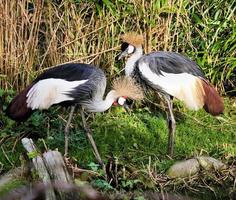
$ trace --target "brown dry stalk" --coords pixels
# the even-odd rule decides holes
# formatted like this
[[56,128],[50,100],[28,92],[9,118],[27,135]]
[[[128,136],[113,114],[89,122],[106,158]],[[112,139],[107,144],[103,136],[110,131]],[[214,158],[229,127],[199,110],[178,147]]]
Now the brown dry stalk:
[[[162,10],[155,7],[155,1],[133,0],[128,0],[126,3],[132,5],[132,12],[129,17],[122,16],[123,8],[118,6],[114,12],[105,8],[100,11],[100,14],[96,13],[96,8],[93,2],[80,3],[79,9],[73,1],[62,0],[59,5],[50,1],[39,0],[35,1],[23,0],[16,1],[0,0],[0,87],[4,89],[12,89],[21,90],[32,81],[33,78],[44,70],[58,64],[78,61],[89,62],[102,68],[108,73],[108,77],[114,77],[122,68],[115,63],[115,58],[118,53],[117,50],[121,43],[120,38],[121,34],[132,31],[139,33],[143,33],[144,39],[144,46],[147,53],[153,50],[170,50],[174,48],[178,49],[179,42],[177,39],[180,32],[180,27],[185,26],[190,21],[187,15],[181,13],[182,1],[179,4],[178,10],[174,8],[175,4],[173,1],[168,1],[167,5],[172,12],[169,12],[166,17],[161,17]],[[175,23],[178,20],[173,34],[171,30],[171,25]],[[191,41],[190,35],[186,41]],[[177,20],[174,16],[178,16]]]

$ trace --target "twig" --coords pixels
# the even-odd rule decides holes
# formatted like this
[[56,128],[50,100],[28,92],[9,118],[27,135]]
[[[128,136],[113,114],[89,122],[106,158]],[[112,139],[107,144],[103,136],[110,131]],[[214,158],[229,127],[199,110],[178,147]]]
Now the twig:
[[21,135],[21,134],[17,137],[16,138],[16,139],[13,145],[12,151],[13,153],[15,149],[17,144],[19,141],[20,140],[26,136],[28,134],[24,133]]
[[8,162],[13,166],[15,165],[10,161],[10,160],[5,151],[3,147],[3,146],[2,144],[1,148],[4,155]]
[[73,167],[72,165],[71,169],[73,170],[73,173],[80,173],[85,172],[99,176],[101,175],[97,172],[90,170],[79,168],[77,167]]

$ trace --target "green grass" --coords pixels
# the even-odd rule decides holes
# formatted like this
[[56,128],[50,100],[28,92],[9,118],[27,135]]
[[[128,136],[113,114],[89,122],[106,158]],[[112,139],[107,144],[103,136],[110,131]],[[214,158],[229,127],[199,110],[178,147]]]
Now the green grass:
[[[88,121],[92,130],[95,141],[104,160],[110,155],[117,157],[123,163],[128,161],[137,167],[147,164],[150,156],[155,160],[160,160],[167,159],[166,154],[167,140],[168,132],[166,124],[166,115],[158,110],[151,111],[147,108],[137,109],[128,114],[121,108],[115,108],[105,113],[98,113],[90,117]],[[174,160],[192,157],[203,153],[218,158],[226,158],[235,157],[236,153],[236,148],[235,144],[236,140],[235,132],[236,128],[236,123],[234,116],[228,117],[232,103],[227,99],[226,112],[220,119],[213,117],[202,110],[197,112],[189,111],[183,107],[178,112],[175,108],[175,113],[177,122],[175,152]],[[38,145],[42,148],[46,147],[52,149],[58,148],[62,153],[64,149],[64,134],[63,132],[65,123],[61,118],[66,119],[68,112],[58,108],[53,108],[48,112],[36,112],[26,123],[18,124],[4,118],[6,128],[1,131],[1,137],[12,137],[7,139],[2,148],[5,149],[5,153],[13,164],[18,156],[17,154],[22,152],[19,136],[28,135],[38,141]],[[74,157],[81,165],[85,166],[89,163],[95,161],[92,150],[83,130],[79,114],[76,114],[73,120],[73,127],[70,132],[70,156]],[[1,150],[1,162],[8,166],[11,163],[6,161],[6,157]],[[15,143],[14,148],[11,142]],[[44,138],[39,140],[36,138]]]
[[[196,112],[187,110],[180,102],[176,101],[174,109],[177,123],[176,136],[175,152],[173,160],[169,159],[166,154],[167,146],[167,129],[165,112],[159,108],[150,109],[145,107],[135,109],[129,114],[119,107],[114,107],[105,113],[91,114],[87,116],[96,143],[103,160],[107,162],[110,158],[114,158],[118,164],[119,184],[116,188],[133,191],[140,187],[141,188],[152,189],[156,190],[159,186],[150,177],[150,172],[156,174],[165,174],[166,170],[176,161],[191,158],[198,155],[208,155],[221,160],[226,163],[234,163],[236,155],[236,135],[235,100],[225,98],[225,113],[218,118],[213,117],[202,110]],[[19,157],[25,152],[21,144],[20,140],[24,135],[33,138],[42,153],[46,149],[57,149],[64,154],[64,128],[69,110],[65,110],[55,106],[46,112],[35,112],[29,120],[22,124],[18,124],[8,119],[3,114],[0,119],[5,125],[1,131],[1,141],[0,156],[1,174],[17,166],[21,165]],[[92,163],[96,163],[90,144],[87,139],[81,123],[80,114],[75,114],[70,132],[69,155],[80,167],[94,170]],[[89,181],[103,190],[108,187],[99,176],[96,178],[85,175],[85,180]]]
[[[166,155],[167,141],[167,135],[166,116],[157,110],[152,112],[147,108],[135,110],[129,115],[121,109],[117,108],[107,113],[97,114],[95,115],[95,119],[91,124],[94,134],[94,138],[101,153],[104,159],[110,154],[117,157],[121,161],[125,163],[127,160],[134,165],[139,166],[143,164],[147,164],[150,156],[155,160],[160,160],[167,159]],[[225,116],[218,119],[213,117],[202,110],[197,112],[182,109],[181,111],[176,111],[175,113],[177,120],[175,155],[174,159],[182,159],[202,154],[206,154],[218,158],[224,158],[235,157],[236,153],[236,145],[235,147],[236,137],[235,133],[236,125],[236,121]],[[90,154],[89,158],[90,160],[93,156],[88,145],[84,146],[85,142],[81,142],[80,150],[74,149],[72,151],[74,155],[81,159],[82,163],[90,162],[89,161],[86,155]],[[230,107],[229,103],[226,107],[226,113]]]

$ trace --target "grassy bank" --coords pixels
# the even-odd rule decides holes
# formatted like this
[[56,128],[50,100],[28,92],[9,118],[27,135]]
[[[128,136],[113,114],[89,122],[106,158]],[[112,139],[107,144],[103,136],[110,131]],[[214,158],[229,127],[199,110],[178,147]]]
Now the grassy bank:
[[[127,158],[133,166],[140,167],[143,163],[148,164],[150,156],[156,160],[168,159],[166,155],[167,139],[166,115],[162,109],[151,110],[146,107],[134,110],[131,114],[127,114],[122,108],[114,108],[106,113],[91,114],[87,115],[89,123],[92,129],[98,147],[105,160],[111,155],[115,156],[124,164]],[[228,159],[235,158],[236,152],[236,148],[235,144],[236,139],[235,130],[236,126],[235,111],[235,100],[225,99],[226,105],[226,111],[224,115],[217,118],[213,117],[202,110],[197,112],[189,111],[183,107],[175,111],[177,122],[176,144],[174,160],[189,158],[197,155],[206,154],[218,158]],[[16,148],[21,147],[20,138],[24,136],[29,136],[37,140],[42,148],[54,149],[58,148],[62,153],[64,150],[64,126],[66,122],[68,111],[58,108],[53,108],[49,111],[43,112],[38,111],[28,120],[24,123],[19,124],[2,116],[1,121],[3,125],[1,132],[1,140],[2,148],[1,155],[2,163],[4,163],[3,171],[10,167],[15,161],[19,161]],[[81,166],[85,166],[89,163],[95,161],[92,150],[82,127],[80,115],[76,114],[74,117],[70,137],[70,155],[76,158]],[[3,151],[6,147],[6,153],[5,157]],[[9,160],[5,159],[9,156]]]
[[[185,179],[183,183],[179,180],[169,182],[165,174],[167,169],[176,161],[187,159],[202,155],[207,155],[221,160],[229,166],[235,165],[236,145],[235,147],[236,138],[235,131],[236,127],[235,110],[235,100],[225,98],[226,109],[224,114],[218,118],[213,117],[203,111],[195,112],[189,111],[180,103],[176,101],[175,112],[177,123],[175,154],[173,160],[166,157],[167,139],[167,130],[164,109],[161,105],[138,108],[134,109],[132,113],[128,114],[121,108],[112,108],[109,112],[86,116],[93,132],[93,135],[101,155],[106,164],[113,166],[111,172],[114,173],[114,166],[118,167],[116,174],[119,183],[112,182],[109,184],[104,181],[103,173],[97,164],[90,145],[82,128],[80,116],[76,114],[73,120],[70,135],[69,155],[72,168],[76,167],[91,170],[97,175],[86,173],[74,174],[77,181],[87,181],[102,191],[107,191],[131,192],[132,195],[139,191],[137,194],[145,194],[141,192],[148,190],[160,191],[167,191],[179,193],[197,197],[201,199],[213,199],[216,197],[220,199],[229,198],[232,192],[233,186],[232,174],[228,174],[229,171],[219,174],[210,173]],[[18,124],[2,116],[0,121],[4,123],[1,132],[1,147],[0,154],[1,174],[20,165],[25,162],[24,156],[25,152],[21,144],[20,139],[26,136],[33,138],[42,152],[48,149],[57,149],[63,153],[64,151],[64,126],[66,122],[68,111],[55,107],[46,112],[37,112],[26,122],[22,124]],[[221,189],[224,184],[224,191]]]

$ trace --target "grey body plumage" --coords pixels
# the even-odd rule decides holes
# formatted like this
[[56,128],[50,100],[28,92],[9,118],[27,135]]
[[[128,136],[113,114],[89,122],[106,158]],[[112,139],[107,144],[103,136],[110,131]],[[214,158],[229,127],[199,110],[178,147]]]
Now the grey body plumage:
[[160,51],[156,51],[158,52],[152,52],[144,55],[139,59],[136,61],[134,69],[131,75],[143,88],[143,89],[146,93],[150,87],[154,90],[157,90],[163,94],[172,96],[173,95],[169,94],[158,85],[153,84],[153,82],[151,82],[144,76],[140,70],[140,66],[144,63],[145,64],[149,67],[152,72],[159,76],[159,75],[163,76],[163,72],[175,74],[186,73],[202,78],[204,81],[205,77],[205,76],[202,71],[197,64],[197,63],[182,55],[178,53],[172,52]]
[[89,110],[89,105],[95,100],[99,99],[103,99],[103,96],[105,92],[106,86],[106,77],[104,73],[101,69],[91,65],[80,63],[67,63],[69,64],[60,65],[50,69],[46,71],[35,79],[34,83],[36,83],[41,80],[52,78],[57,79],[62,79],[68,81],[72,81],[87,80],[86,83],[79,85],[72,90],[67,92],[66,95],[73,98],[73,100],[62,102],[59,104],[68,106],[70,105],[77,104],[83,106],[84,106],[85,109]]
[[160,51],[156,51],[158,52],[154,52],[143,55],[136,63],[136,65],[139,69],[140,63],[142,63],[143,62],[147,64],[152,71],[158,75],[163,75],[162,72],[177,74],[182,73],[187,73],[204,78],[205,78],[205,76],[202,71],[197,64],[197,63],[182,55],[178,53],[172,52]]

